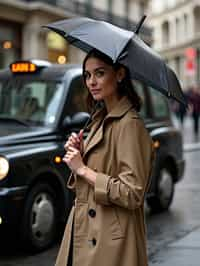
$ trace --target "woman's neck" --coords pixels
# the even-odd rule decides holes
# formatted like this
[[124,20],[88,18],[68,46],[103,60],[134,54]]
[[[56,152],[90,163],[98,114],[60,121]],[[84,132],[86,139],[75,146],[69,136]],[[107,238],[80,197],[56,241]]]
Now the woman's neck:
[[104,99],[105,104],[107,112],[108,113],[110,113],[113,108],[115,107],[122,97],[123,96],[116,95],[114,98],[112,95],[112,97]]

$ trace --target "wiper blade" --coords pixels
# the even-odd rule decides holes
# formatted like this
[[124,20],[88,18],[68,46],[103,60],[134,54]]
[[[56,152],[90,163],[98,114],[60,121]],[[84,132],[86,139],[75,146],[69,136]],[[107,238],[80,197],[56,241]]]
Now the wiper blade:
[[30,125],[24,121],[16,118],[8,117],[0,117],[0,121],[6,121],[15,122],[19,124],[23,125],[27,127],[31,126]]

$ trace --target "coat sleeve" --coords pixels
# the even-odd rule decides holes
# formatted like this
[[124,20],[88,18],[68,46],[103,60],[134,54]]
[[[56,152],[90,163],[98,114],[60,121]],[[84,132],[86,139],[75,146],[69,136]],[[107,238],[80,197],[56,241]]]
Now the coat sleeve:
[[95,184],[95,198],[97,203],[106,205],[115,204],[128,209],[133,210],[143,204],[145,193],[149,182],[152,163],[152,141],[147,131],[144,126],[143,121],[139,119],[130,119],[124,126],[122,125],[117,133],[116,160],[116,164],[114,163],[113,167],[116,167],[118,175],[114,177],[98,172]]

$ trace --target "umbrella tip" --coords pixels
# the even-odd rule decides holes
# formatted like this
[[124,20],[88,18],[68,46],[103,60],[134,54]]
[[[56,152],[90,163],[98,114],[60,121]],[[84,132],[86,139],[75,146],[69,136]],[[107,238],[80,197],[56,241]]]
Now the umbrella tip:
[[143,16],[140,20],[136,26],[136,28],[134,32],[136,34],[138,34],[140,30],[143,23],[147,16],[145,15],[143,15]]

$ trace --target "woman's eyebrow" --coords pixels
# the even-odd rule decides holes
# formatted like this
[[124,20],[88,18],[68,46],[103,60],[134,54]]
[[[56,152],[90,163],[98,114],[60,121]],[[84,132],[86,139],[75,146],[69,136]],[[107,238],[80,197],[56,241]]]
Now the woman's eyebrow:
[[[106,70],[106,68],[104,67],[99,67],[95,68],[92,72],[95,72],[101,70]],[[90,73],[90,71],[89,70],[85,70],[84,73]]]
[[99,67],[95,69],[94,70],[94,71],[103,70],[107,69],[104,67]]

